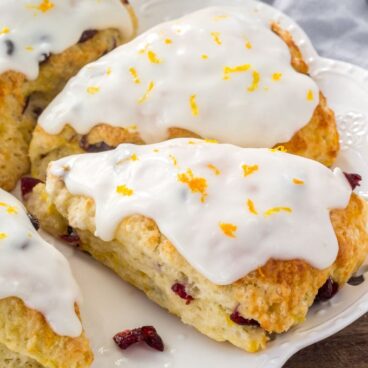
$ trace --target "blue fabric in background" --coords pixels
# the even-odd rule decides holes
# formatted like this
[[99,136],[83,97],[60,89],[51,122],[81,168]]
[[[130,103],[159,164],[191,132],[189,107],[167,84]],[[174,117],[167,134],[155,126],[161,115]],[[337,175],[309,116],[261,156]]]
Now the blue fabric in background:
[[309,36],[320,55],[353,63],[368,69],[368,0],[261,0],[281,10],[296,20]]

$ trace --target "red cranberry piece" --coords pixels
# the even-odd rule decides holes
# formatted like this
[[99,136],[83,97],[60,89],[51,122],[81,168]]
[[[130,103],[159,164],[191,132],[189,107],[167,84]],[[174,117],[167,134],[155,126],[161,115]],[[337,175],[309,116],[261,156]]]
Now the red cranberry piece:
[[40,226],[38,218],[37,218],[33,215],[30,213],[26,214],[28,215],[29,219],[36,230],[38,230]]
[[80,238],[76,231],[70,226],[68,226],[67,229],[67,234],[61,235],[60,238],[61,239],[64,241],[74,245],[78,246],[80,241]]
[[337,293],[339,289],[339,286],[330,276],[325,283],[319,290],[315,300],[318,301],[326,301],[330,299]]
[[122,349],[125,350],[134,344],[143,341],[148,345],[156,350],[160,351],[164,351],[164,345],[162,340],[153,326],[143,326],[143,327],[130,330],[125,330],[117,334],[113,338],[114,342]]
[[125,330],[117,334],[113,337],[114,342],[122,349],[125,350],[131,346],[132,345],[143,340],[143,336],[140,328],[136,328],[138,329],[129,330]]
[[44,183],[40,180],[32,177],[22,177],[21,180],[21,192],[23,199],[30,193],[31,193],[33,189],[37,184],[42,183]]
[[82,149],[87,152],[92,153],[101,152],[110,150],[114,149],[114,147],[107,145],[104,141],[93,144],[89,144],[86,136],[82,136],[82,137],[79,144]]
[[348,173],[344,172],[344,174],[346,178],[349,182],[350,186],[351,185],[353,191],[357,186],[360,186],[360,181],[361,183],[362,178],[359,174],[353,173]]
[[251,319],[247,319],[241,316],[237,310],[236,310],[230,315],[230,319],[235,323],[239,325],[242,325],[259,327],[260,325],[257,320]]
[[180,283],[174,283],[171,288],[174,293],[175,293],[181,298],[185,300],[187,305],[191,303],[194,299],[191,295],[187,294],[186,290],[184,285]]
[[163,352],[164,350],[164,344],[161,338],[158,334],[156,330],[153,326],[145,326],[141,328],[143,337],[143,339],[146,343],[148,345],[154,349]]
[[13,54],[15,50],[15,45],[13,41],[9,40],[5,40],[4,43],[5,41],[6,50],[6,54],[9,56],[13,55]]
[[357,286],[361,284],[365,281],[364,275],[363,274],[358,276],[353,276],[348,280],[348,284],[352,286]]
[[78,42],[79,43],[83,43],[87,41],[96,35],[98,31],[96,30],[87,30],[83,32]]
[[40,107],[35,106],[32,111],[34,116],[37,118],[42,114],[43,110],[43,109],[44,108]]

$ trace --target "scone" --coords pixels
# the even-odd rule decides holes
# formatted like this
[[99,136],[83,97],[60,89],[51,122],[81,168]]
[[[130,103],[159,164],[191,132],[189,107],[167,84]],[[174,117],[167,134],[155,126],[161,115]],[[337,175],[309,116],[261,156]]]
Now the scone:
[[270,25],[260,20],[257,14],[243,8],[218,7],[205,9],[172,22],[161,24],[82,70],[65,88],[41,115],[31,143],[30,152],[33,176],[44,179],[48,162],[75,153],[102,151],[116,147],[119,143],[153,143],[176,137],[200,137],[238,145],[244,147],[270,147],[282,145],[290,152],[317,160],[330,167],[339,151],[338,135],[334,115],[316,84],[308,75],[308,68],[300,51],[293,41],[290,34],[275,23]]
[[218,341],[228,341],[250,353],[265,348],[270,333],[281,333],[304,320],[318,293],[325,299],[344,284],[363,262],[368,251],[367,223],[368,215],[366,202],[353,193],[343,173],[337,168],[333,172],[318,162],[270,149],[247,149],[225,144],[214,144],[202,140],[181,138],[153,145],[123,144],[111,151],[70,156],[50,164],[46,184],[37,184],[26,198],[27,207],[40,221],[42,226],[53,235],[65,238],[116,272],[120,277],[144,291],[148,297],[206,335]]
[[38,225],[35,219],[30,219],[22,204],[8,193],[0,189],[0,364],[1,368],[89,368],[94,358],[88,341],[83,331],[79,315],[79,289],[74,279],[67,261],[56,249],[41,238],[34,227]]
[[39,115],[48,104],[62,89],[67,81],[73,76],[86,64],[93,61],[131,38],[134,34],[135,22],[134,14],[125,0],[106,0],[102,2],[86,0],[71,1],[59,0],[2,0],[0,4],[0,140],[2,144],[0,148],[0,187],[9,190],[13,189],[19,177],[29,171],[28,151],[31,135]]

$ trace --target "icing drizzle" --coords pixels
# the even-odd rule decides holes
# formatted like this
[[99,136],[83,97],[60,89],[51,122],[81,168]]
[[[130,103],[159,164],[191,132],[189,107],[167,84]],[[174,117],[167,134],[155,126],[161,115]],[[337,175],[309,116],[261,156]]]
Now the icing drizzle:
[[[202,10],[175,21],[162,24],[156,27],[81,70],[79,74],[67,84],[66,88],[49,106],[40,117],[39,123],[49,134],[58,134],[67,123],[81,134],[86,134],[97,124],[104,123],[119,127],[136,125],[141,136],[147,144],[166,140],[168,128],[173,127],[186,129],[206,138],[212,138],[246,147],[270,147],[278,143],[290,140],[295,133],[308,123],[319,101],[318,87],[310,77],[296,72],[290,64],[290,53],[286,45],[255,12],[243,7],[216,7]],[[98,93],[90,96],[85,90],[91,85],[99,87]],[[106,69],[112,72],[107,76]]]
[[0,298],[15,297],[22,299],[27,306],[40,312],[44,315],[50,326],[57,334],[66,336],[77,337],[82,333],[82,327],[79,319],[75,312],[75,303],[80,300],[79,289],[73,277],[67,260],[52,246],[42,239],[32,225],[22,204],[8,193],[0,189]]
[[[216,284],[230,284],[262,265],[272,258],[281,260],[302,259],[319,269],[326,268],[334,262],[338,251],[337,239],[329,217],[329,210],[337,208],[346,208],[351,194],[351,188],[340,169],[330,170],[318,162],[285,153],[278,150],[242,148],[225,144],[215,144],[201,140],[185,139],[176,139],[153,145],[142,146],[125,144],[110,152],[70,156],[52,163],[48,173],[62,178],[69,192],[75,195],[83,195],[93,198],[96,204],[95,226],[97,236],[107,241],[113,239],[117,227],[121,220],[129,215],[140,214],[155,220],[161,231],[194,268]],[[52,194],[52,187],[48,179],[47,190]]]
[[129,38],[133,32],[132,22],[128,12],[120,0],[1,0],[0,5],[0,74],[9,70],[17,71],[24,74],[30,79],[36,79],[39,72],[39,63],[46,59],[50,53],[60,53],[69,47],[77,43],[84,31],[89,30],[98,30],[110,28],[116,28]]

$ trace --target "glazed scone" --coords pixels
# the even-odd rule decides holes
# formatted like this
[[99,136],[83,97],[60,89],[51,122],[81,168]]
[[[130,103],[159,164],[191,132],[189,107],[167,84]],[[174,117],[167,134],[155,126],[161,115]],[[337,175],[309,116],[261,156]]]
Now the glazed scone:
[[339,142],[334,115],[316,84],[308,75],[308,68],[300,51],[287,31],[283,31],[277,23],[269,25],[260,21],[255,13],[248,9],[220,7],[204,9],[178,20],[160,25],[85,68],[75,77],[41,115],[30,146],[30,154],[33,176],[44,180],[48,162],[75,153],[102,151],[113,148],[122,143],[153,143],[176,137],[201,137],[246,147],[270,147],[282,145],[290,152],[317,160],[328,166],[332,164],[339,150]]
[[0,187],[9,190],[13,189],[19,177],[29,171],[28,151],[32,133],[39,115],[48,104],[62,89],[67,81],[83,67],[131,38],[134,34],[135,22],[133,11],[125,1],[110,0],[99,3],[82,0],[75,2],[60,0],[26,1],[3,0],[0,5],[0,139],[2,143],[0,150]]
[[81,324],[78,304],[80,300],[79,290],[66,260],[58,251],[40,237],[34,227],[36,223],[30,219],[22,204],[8,193],[0,189],[0,367],[5,368],[89,368],[93,360],[93,355]]
[[113,270],[122,278],[145,292],[148,297],[216,341],[228,341],[250,353],[265,348],[270,333],[281,333],[303,321],[320,288],[329,283],[342,286],[364,261],[368,251],[367,221],[368,215],[366,202],[354,194],[340,170],[331,171],[319,163],[275,150],[259,149],[243,149],[234,146],[208,143],[194,139],[177,139],[158,144],[145,146],[123,145],[109,152],[71,156],[52,163],[49,169],[46,185],[39,183],[26,198],[27,207],[40,221],[45,230],[58,237],[73,233],[73,243]]

